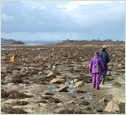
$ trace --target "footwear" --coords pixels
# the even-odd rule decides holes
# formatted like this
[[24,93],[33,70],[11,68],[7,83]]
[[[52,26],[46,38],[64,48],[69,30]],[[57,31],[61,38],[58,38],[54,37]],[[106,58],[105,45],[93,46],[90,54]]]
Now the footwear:
[[102,81],[102,85],[104,85],[105,79],[105,77],[103,77]]

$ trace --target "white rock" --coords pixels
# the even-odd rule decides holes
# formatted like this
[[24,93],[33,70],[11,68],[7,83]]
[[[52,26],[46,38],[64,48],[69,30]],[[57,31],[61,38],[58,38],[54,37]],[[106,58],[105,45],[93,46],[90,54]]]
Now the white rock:
[[74,86],[78,87],[82,87],[84,85],[83,81],[80,81],[74,84],[76,85]]

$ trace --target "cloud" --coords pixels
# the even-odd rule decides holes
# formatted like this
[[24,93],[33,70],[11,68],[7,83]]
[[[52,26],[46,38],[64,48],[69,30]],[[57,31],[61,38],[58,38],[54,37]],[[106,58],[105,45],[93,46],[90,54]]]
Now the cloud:
[[[84,34],[91,37],[97,35],[102,34],[100,35],[105,35],[105,33],[108,33],[108,36],[111,35],[115,36],[116,34],[114,33],[119,33],[120,35],[125,34],[125,2],[111,1],[70,1],[57,1],[14,1],[16,2],[10,1],[12,2],[6,1],[2,1],[2,5],[1,10],[2,14],[1,17],[2,18],[1,25],[1,29],[2,33],[14,33],[18,32],[39,33],[47,32],[47,35],[54,32],[55,33],[60,32],[64,34],[65,32],[76,33],[77,34],[62,35],[60,37],[58,33],[57,36],[53,36],[51,37],[59,38],[63,36],[65,38],[75,38],[74,35],[78,38],[85,38]],[[25,36],[29,36],[29,33],[28,35]]]
[[47,9],[47,7],[46,6],[42,6],[41,5],[40,10],[42,10],[46,11]]
[[2,13],[1,15],[1,19],[5,21],[13,20],[14,18],[14,16],[9,16],[6,14]]
[[32,6],[31,9],[36,9],[36,7],[34,6]]
[[83,5],[97,4],[103,4],[108,2],[105,1],[74,1],[64,4],[61,5],[61,4],[57,7],[60,8],[61,8],[63,12],[69,12],[73,11]]

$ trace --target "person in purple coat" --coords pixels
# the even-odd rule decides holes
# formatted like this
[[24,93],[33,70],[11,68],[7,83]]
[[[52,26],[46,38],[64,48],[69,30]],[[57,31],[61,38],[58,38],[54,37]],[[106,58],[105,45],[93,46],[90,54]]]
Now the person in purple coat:
[[94,54],[94,57],[91,59],[89,67],[89,73],[92,73],[92,80],[93,88],[97,88],[95,89],[99,90],[99,86],[101,73],[104,73],[105,70],[103,62],[100,56],[99,57],[99,53],[97,50]]

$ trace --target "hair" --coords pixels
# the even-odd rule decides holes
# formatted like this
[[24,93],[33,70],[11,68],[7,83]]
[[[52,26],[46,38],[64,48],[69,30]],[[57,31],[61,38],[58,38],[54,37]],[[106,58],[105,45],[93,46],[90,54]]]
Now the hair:
[[17,57],[19,55],[16,54],[13,56]]
[[97,55],[95,52],[94,56],[99,56],[99,52]]

